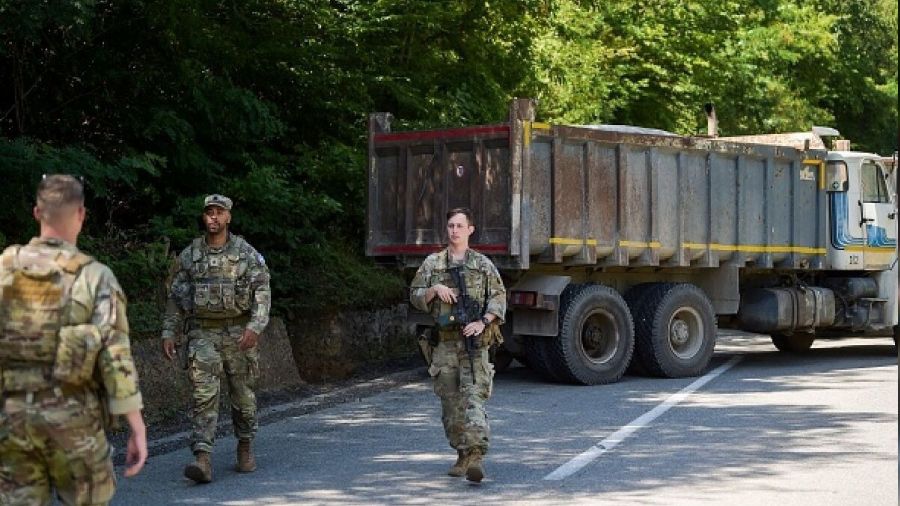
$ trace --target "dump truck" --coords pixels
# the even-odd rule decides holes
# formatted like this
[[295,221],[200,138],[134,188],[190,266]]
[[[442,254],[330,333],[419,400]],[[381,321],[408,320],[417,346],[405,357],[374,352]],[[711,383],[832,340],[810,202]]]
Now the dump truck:
[[[699,376],[709,365],[719,327],[768,334],[778,351],[802,353],[819,337],[878,335],[898,335],[897,186],[883,156],[849,150],[847,143],[825,146],[838,132],[821,128],[794,134],[717,137],[713,119],[707,136],[684,136],[638,127],[548,124],[535,121],[535,102],[519,98],[510,104],[508,122],[424,131],[392,131],[390,113],[372,113],[369,123],[368,197],[366,254],[405,270],[409,279],[427,255],[446,245],[445,213],[454,207],[472,208],[476,227],[469,246],[490,256],[501,271],[509,293],[502,356],[517,358],[549,380],[585,384],[616,382],[628,370],[664,377]],[[410,324],[424,329],[433,324],[429,315],[410,313]]]

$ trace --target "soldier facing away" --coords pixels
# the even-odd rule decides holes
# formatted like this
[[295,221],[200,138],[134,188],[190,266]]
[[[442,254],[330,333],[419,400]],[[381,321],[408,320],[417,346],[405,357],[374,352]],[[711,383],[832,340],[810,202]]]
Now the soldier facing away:
[[141,412],[143,406],[130,346],[125,296],[110,268],[79,251],[75,245],[86,215],[82,182],[69,175],[46,176],[39,185],[33,215],[40,224],[40,235],[27,244],[8,247],[0,257],[0,456],[0,504],[50,504],[52,488],[64,505],[107,504],[116,490],[111,451],[104,430],[110,415],[124,415],[131,430],[127,444],[125,477],[135,476],[142,468],[147,456],[145,427]]
[[[471,211],[465,208],[456,208],[447,213],[448,248],[428,256],[418,270],[411,284],[410,300],[415,307],[432,314],[438,324],[438,341],[432,351],[429,372],[433,378],[435,393],[441,398],[443,426],[451,447],[457,450],[457,459],[447,474],[456,477],[465,475],[468,481],[480,482],[484,477],[483,457],[488,452],[490,432],[485,405],[491,395],[494,372],[488,353],[489,347],[502,341],[498,327],[503,321],[506,309],[506,292],[498,271],[487,257],[469,248],[469,238],[475,230]],[[462,303],[459,289],[450,270],[457,267],[462,271],[467,294],[478,309],[471,321],[463,325],[453,315],[457,314],[457,304]],[[474,356],[470,356],[466,348],[465,338],[474,338]]]
[[185,467],[184,475],[199,484],[212,481],[211,453],[215,436],[218,414],[220,379],[224,372],[228,384],[234,433],[237,439],[237,469],[241,472],[252,472],[257,468],[251,444],[258,427],[256,399],[254,391],[259,374],[257,341],[269,321],[270,300],[269,273],[262,256],[242,238],[227,231],[231,218],[232,200],[214,193],[205,198],[202,218],[206,232],[204,237],[197,238],[179,255],[163,322],[162,338],[164,355],[171,361],[176,355],[174,338],[177,330],[183,327],[187,344],[187,364],[193,399],[191,448],[196,460]]

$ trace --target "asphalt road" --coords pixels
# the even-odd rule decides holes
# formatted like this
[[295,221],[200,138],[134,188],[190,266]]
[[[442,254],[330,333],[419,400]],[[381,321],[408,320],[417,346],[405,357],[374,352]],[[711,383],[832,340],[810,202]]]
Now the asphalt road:
[[181,477],[182,467],[192,458],[186,448],[152,457],[139,477],[121,480],[113,505],[198,504],[257,505],[484,504],[716,504],[817,506],[836,505],[898,505],[898,361],[890,339],[817,341],[809,353],[800,357],[778,353],[765,337],[747,335],[721,337],[710,372],[702,378],[667,380],[627,376],[614,385],[587,387],[542,383],[526,368],[516,367],[498,377],[489,407],[493,434],[486,479],[480,486],[444,474],[456,455],[446,444],[440,424],[439,405],[424,377],[377,394],[298,416],[288,416],[261,427],[257,447],[258,472],[247,475],[234,472],[234,439],[220,438],[214,456],[214,483],[198,486]]

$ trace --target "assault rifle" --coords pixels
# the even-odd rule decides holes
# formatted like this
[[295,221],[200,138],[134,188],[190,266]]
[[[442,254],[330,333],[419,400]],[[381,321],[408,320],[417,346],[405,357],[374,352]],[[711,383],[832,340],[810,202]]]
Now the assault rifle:
[[474,355],[478,347],[476,343],[477,335],[467,336],[463,335],[463,330],[466,325],[481,318],[482,311],[477,302],[468,296],[465,280],[464,267],[460,266],[449,268],[449,273],[459,292],[457,301],[455,305],[454,315],[460,327],[460,332],[470,364],[470,368],[472,372],[472,381],[474,385],[476,381],[474,365]]

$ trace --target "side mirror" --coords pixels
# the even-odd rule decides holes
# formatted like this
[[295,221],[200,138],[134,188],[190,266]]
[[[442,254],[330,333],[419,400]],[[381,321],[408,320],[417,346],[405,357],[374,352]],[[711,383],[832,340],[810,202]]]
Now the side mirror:
[[849,182],[848,171],[846,163],[842,161],[831,161],[826,164],[825,173],[825,190],[831,192],[846,192],[849,188]]

